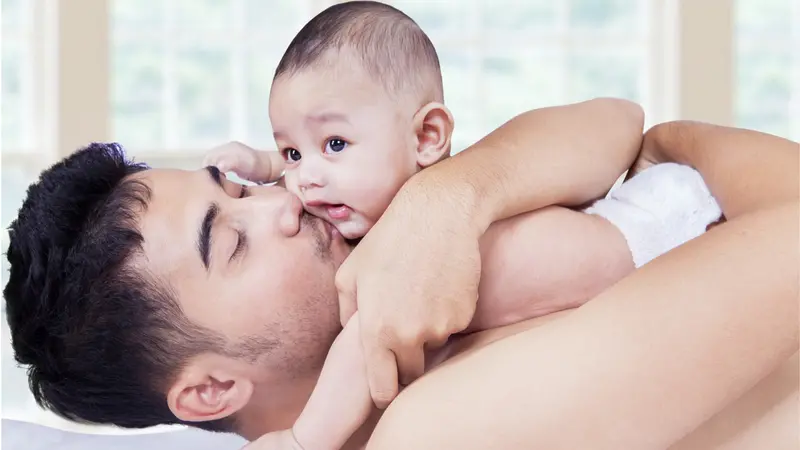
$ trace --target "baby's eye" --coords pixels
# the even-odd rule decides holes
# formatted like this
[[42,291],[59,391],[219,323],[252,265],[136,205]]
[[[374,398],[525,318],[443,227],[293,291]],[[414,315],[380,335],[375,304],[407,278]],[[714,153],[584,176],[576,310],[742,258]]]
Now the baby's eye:
[[296,162],[300,160],[301,160],[301,155],[299,151],[295,149],[290,148],[283,151],[283,155],[285,160],[288,162]]
[[325,152],[331,152],[335,153],[343,151],[348,145],[345,141],[339,138],[332,138],[327,141],[326,145]]

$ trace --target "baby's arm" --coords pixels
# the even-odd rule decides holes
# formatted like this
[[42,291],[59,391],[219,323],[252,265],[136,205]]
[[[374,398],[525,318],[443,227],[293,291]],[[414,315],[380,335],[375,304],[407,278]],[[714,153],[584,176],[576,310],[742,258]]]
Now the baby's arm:
[[283,430],[267,434],[245,447],[246,450],[311,450],[326,449],[337,450],[343,447],[354,432],[367,420],[373,405],[369,391],[358,327],[358,314],[356,313],[350,320],[331,347],[316,385],[306,405],[291,430]]
[[698,173],[689,167],[663,163],[644,171],[586,210],[589,214],[558,207],[552,207],[518,216],[493,225],[481,240],[482,275],[476,314],[469,330],[474,331],[508,324],[581,305],[624,277],[637,267],[703,233],[708,225],[720,217],[721,211]]

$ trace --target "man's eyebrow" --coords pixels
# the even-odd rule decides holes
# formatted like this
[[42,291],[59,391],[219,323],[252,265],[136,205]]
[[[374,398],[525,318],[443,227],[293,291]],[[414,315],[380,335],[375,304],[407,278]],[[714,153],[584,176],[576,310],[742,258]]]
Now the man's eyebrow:
[[221,188],[224,188],[222,180],[222,174],[218,168],[214,166],[207,166],[205,168],[211,180]]
[[210,248],[212,229],[213,223],[218,213],[219,209],[217,203],[212,203],[207,210],[199,229],[198,234],[198,242],[197,246],[200,257],[204,267],[208,270],[210,263]]
[[[211,203],[208,208],[200,225],[198,232],[198,239],[197,246],[200,258],[207,271],[210,264],[210,247],[212,235],[212,225],[219,211],[219,206],[215,203]],[[214,183],[222,189],[224,189],[222,179],[222,175],[218,168],[209,165],[206,169],[209,176]]]

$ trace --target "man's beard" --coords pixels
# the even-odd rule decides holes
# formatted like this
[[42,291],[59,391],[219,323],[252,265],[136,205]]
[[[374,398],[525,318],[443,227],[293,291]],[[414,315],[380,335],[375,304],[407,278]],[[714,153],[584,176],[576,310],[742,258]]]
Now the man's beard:
[[301,219],[301,228],[309,227],[314,240],[315,249],[315,253],[317,257],[323,260],[332,260],[332,255],[330,244],[331,244],[330,240],[322,230],[318,221],[323,220],[311,215],[307,212],[303,212]]

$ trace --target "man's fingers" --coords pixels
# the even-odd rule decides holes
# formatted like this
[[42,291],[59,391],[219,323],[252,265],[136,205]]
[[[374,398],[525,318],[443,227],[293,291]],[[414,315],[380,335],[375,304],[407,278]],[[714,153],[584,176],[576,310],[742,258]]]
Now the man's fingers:
[[367,373],[369,386],[372,399],[378,409],[385,409],[397,395],[398,391],[398,378],[397,367],[394,353],[387,349],[377,346],[370,346],[369,349],[365,348],[365,354],[367,365]]
[[395,350],[395,355],[400,382],[404,387],[410,384],[424,373],[425,365],[425,355],[422,347],[410,347],[400,351]]

